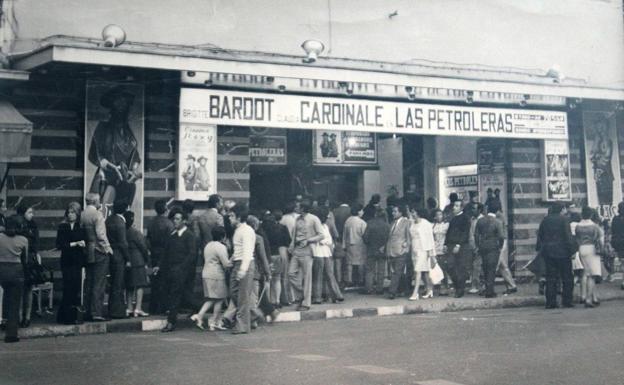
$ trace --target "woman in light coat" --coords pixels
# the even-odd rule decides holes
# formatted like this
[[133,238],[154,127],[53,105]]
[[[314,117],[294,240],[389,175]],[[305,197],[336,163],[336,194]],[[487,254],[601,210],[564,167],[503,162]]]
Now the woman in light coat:
[[346,276],[347,284],[352,284],[353,266],[358,267],[358,284],[363,284],[364,278],[364,268],[366,261],[367,250],[363,237],[367,224],[362,218],[363,212],[363,206],[360,204],[355,204],[351,206],[351,215],[346,221],[344,225],[343,236],[343,246],[346,251],[347,261],[347,269]]
[[415,285],[413,295],[408,299],[413,300],[420,300],[419,291],[420,286],[423,277],[426,285],[426,293],[422,298],[433,298],[433,285],[429,273],[432,266],[435,266],[435,243],[433,235],[433,227],[431,223],[425,219],[427,213],[423,210],[418,210],[410,209],[410,222],[411,252],[415,275]]

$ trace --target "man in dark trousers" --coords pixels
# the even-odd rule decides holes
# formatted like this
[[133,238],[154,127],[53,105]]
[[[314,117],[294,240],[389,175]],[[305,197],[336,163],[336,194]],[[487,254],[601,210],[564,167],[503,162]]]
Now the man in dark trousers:
[[452,209],[453,217],[450,222],[445,242],[449,253],[450,270],[455,288],[455,298],[463,297],[465,293],[466,273],[466,266],[471,261],[472,251],[469,241],[471,224],[471,214],[466,210],[462,211],[462,201],[458,200],[453,203]]
[[195,208],[194,202],[187,198],[182,204],[182,210],[185,214],[187,218],[186,223],[188,230],[192,232],[196,241],[196,247],[195,260],[188,267],[187,275],[182,300],[182,308],[195,310],[201,307],[203,303],[197,295],[196,296],[195,290],[198,274],[197,268],[199,257],[203,255],[203,249],[201,241],[201,233],[199,223],[199,216],[194,214]]
[[166,294],[163,290],[164,281],[163,274],[159,272],[162,262],[165,257],[165,253],[167,245],[167,241],[174,228],[173,224],[167,216],[168,212],[165,200],[159,200],[155,202],[154,208],[157,214],[149,224],[147,237],[151,254],[152,264],[153,268],[151,282],[151,292],[149,308],[151,314],[160,314],[164,312],[165,300]]
[[560,279],[562,283],[562,307],[573,307],[573,290],[572,257],[578,248],[572,236],[569,221],[565,216],[566,212],[566,207],[557,201],[552,207],[549,214],[542,221],[539,228],[536,249],[541,254],[544,259],[546,270],[546,309],[553,309],[557,307],[557,284]]
[[178,311],[183,297],[186,280],[188,276],[189,267],[195,263],[197,250],[197,242],[194,233],[188,229],[187,224],[188,217],[186,213],[180,210],[171,210],[169,217],[172,221],[174,226],[174,230],[169,236],[161,270],[165,274],[167,298],[167,308],[169,313],[167,319],[167,325],[160,331],[165,332],[171,332],[175,330]]
[[128,316],[124,297],[125,282],[124,277],[126,264],[129,263],[129,255],[128,244],[126,236],[126,221],[123,214],[128,208],[128,203],[125,201],[115,201],[113,205],[113,214],[106,219],[106,229],[108,238],[113,251],[110,261],[110,272],[111,278],[109,298],[109,316],[114,319],[125,318]]
[[487,215],[480,218],[477,222],[475,232],[475,242],[477,250],[482,260],[482,268],[485,279],[485,298],[491,298],[496,297],[494,286],[496,274],[500,253],[505,237],[502,222],[499,221],[496,216],[497,207],[493,206],[487,206]]
[[[620,202],[618,206],[618,215],[613,218],[611,226],[611,244],[613,248],[617,253],[621,261],[624,261],[624,202]],[[624,290],[624,281],[621,285],[621,289]]]

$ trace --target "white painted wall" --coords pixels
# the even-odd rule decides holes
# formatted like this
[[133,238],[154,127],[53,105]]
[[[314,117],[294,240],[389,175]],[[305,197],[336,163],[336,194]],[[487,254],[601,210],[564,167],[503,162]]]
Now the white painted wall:
[[[240,0],[131,0],[24,0],[4,2],[14,8],[18,40],[12,52],[18,52],[36,46],[41,38],[57,34],[99,38],[102,28],[109,23],[119,24],[126,30],[130,41],[154,42],[193,45],[206,44],[231,49],[253,50],[301,55],[300,43],[306,39],[315,38],[325,41],[328,51],[324,54],[339,57],[404,62],[420,59],[517,67],[546,69],[556,62],[566,75],[590,79],[592,83],[624,86],[624,33],[621,0],[342,0],[280,0],[262,1]],[[396,11],[397,16],[388,17]]]

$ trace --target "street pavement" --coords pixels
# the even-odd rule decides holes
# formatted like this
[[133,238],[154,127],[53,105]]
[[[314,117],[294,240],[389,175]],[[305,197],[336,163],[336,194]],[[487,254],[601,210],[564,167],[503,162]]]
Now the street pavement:
[[158,332],[124,333],[24,340],[17,344],[0,345],[0,385],[46,384],[55,385],[90,384],[132,385],[257,384],[417,384],[425,385],[482,384],[504,385],[531,384],[593,385],[592,384],[624,384],[624,307],[622,301],[609,301],[592,310],[582,308],[547,310],[540,308],[503,309],[314,321],[299,323],[285,323],[262,326],[249,335],[232,335],[227,332],[203,332],[196,329],[186,329],[166,334]]

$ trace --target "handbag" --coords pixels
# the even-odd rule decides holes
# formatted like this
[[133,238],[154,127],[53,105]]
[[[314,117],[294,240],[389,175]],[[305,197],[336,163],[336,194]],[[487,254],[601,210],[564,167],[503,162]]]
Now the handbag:
[[431,278],[433,284],[436,285],[440,284],[444,278],[444,275],[443,271],[440,266],[437,262],[434,267],[430,270],[430,280]]
[[574,255],[573,259],[572,257],[572,270],[575,271],[580,270],[584,270],[584,267],[581,261],[579,252],[576,252]]

